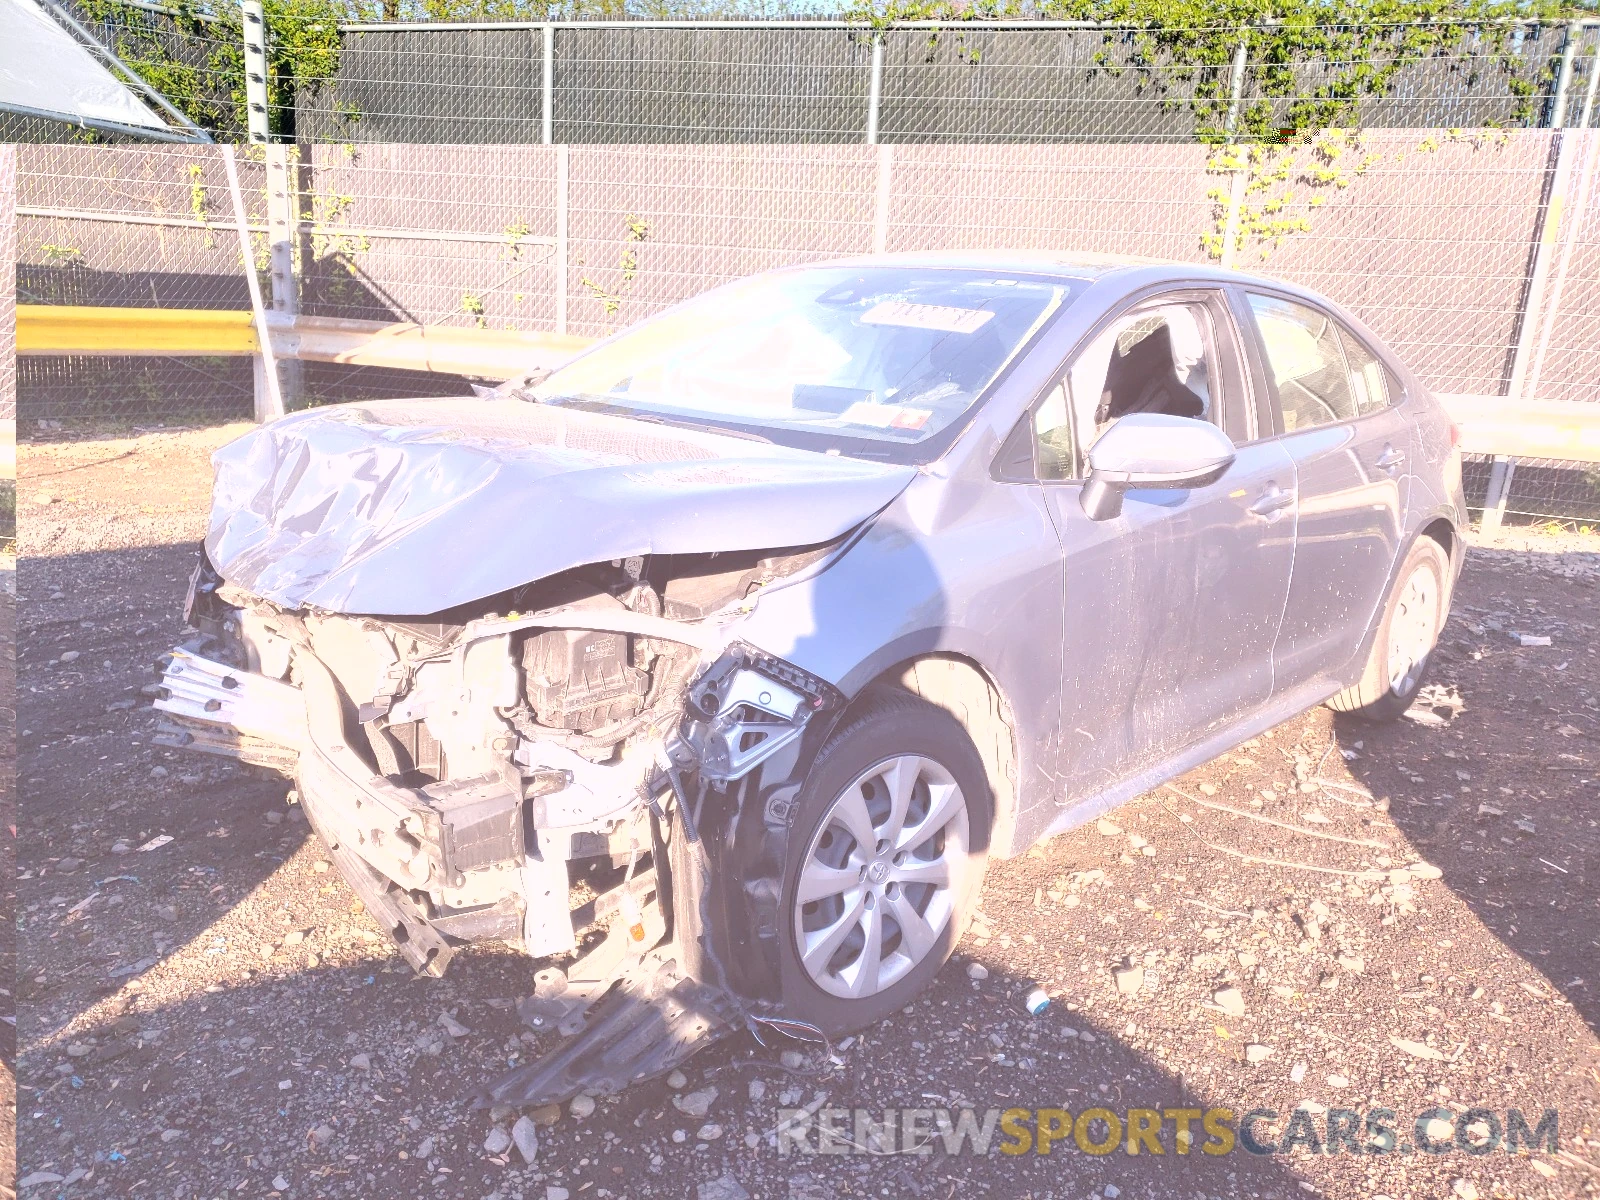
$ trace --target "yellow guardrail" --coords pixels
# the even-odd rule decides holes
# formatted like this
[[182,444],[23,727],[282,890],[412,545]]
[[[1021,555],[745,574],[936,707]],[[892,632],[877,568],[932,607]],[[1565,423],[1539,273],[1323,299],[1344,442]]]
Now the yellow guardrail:
[[[486,379],[507,379],[534,369],[556,368],[591,343],[592,339],[568,335],[268,314],[274,354],[280,358],[447,373]],[[23,355],[255,355],[260,348],[249,311],[185,310],[17,305],[17,350]],[[1460,429],[1463,452],[1600,463],[1600,403],[1533,401],[1508,402],[1505,397],[1445,394],[1438,397]]]
[[[279,358],[449,373],[489,379],[506,379],[534,369],[556,367],[593,341],[579,336],[281,315],[267,314],[273,352]],[[249,311],[17,305],[17,351],[26,355],[198,355],[239,356],[259,354],[260,345]]]
[[19,354],[86,355],[254,355],[260,350],[250,311],[95,307],[21,304],[17,305],[17,350]]

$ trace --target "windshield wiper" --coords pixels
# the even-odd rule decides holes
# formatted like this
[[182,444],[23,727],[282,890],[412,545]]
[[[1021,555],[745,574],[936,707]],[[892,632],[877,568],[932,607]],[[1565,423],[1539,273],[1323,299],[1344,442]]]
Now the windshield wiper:
[[652,413],[643,413],[636,410],[619,410],[613,414],[627,418],[670,427],[683,427],[744,440],[756,441],[766,444],[772,444],[772,438],[741,428],[733,428],[711,423],[686,420],[679,418],[668,418]]
[[583,410],[669,427],[687,428],[739,439],[773,444],[771,438],[744,428],[733,428],[710,422],[696,421],[678,416],[668,417],[657,413],[611,403],[594,397],[579,393],[538,397],[529,393],[524,397],[531,402],[561,407],[569,405]]

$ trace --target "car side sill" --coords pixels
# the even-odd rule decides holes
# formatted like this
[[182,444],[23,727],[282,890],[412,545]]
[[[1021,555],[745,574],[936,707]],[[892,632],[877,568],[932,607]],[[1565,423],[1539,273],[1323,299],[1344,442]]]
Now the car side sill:
[[1161,762],[1087,798],[1068,803],[1035,841],[1041,841],[1077,827],[1101,816],[1136,796],[1166,782],[1326,700],[1340,690],[1341,685],[1323,678],[1312,681],[1270,700],[1268,704],[1239,722]]

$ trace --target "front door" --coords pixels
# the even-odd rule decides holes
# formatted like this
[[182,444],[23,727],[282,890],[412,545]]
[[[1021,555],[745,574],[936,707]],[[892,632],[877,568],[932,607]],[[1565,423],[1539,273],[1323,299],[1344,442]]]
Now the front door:
[[[1220,291],[1193,288],[1149,298],[1112,320],[1068,369],[1065,378],[1034,413],[1039,472],[1063,546],[1066,627],[1063,650],[1061,800],[1092,794],[1159,762],[1265,703],[1273,692],[1272,654],[1290,583],[1295,541],[1294,466],[1274,437],[1259,438],[1234,318]],[[1079,504],[1086,448],[1119,415],[1153,411],[1212,420],[1236,443],[1237,459],[1219,480],[1191,490],[1128,490],[1120,517],[1093,522]]]

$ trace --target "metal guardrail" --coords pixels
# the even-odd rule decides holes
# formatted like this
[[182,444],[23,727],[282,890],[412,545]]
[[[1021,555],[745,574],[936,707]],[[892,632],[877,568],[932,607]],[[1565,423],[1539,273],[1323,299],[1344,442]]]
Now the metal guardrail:
[[1533,400],[1513,401],[1506,397],[1470,395],[1436,395],[1461,432],[1460,448],[1463,453],[1513,458],[1544,459],[1600,464],[1600,404]]
[[[484,379],[508,379],[532,370],[555,368],[594,341],[582,336],[267,314],[274,356],[281,359],[445,373]],[[17,352],[21,355],[62,355],[257,356],[260,348],[250,311],[17,305]],[[1600,404],[1512,399],[1501,396],[1444,394],[1437,396],[1461,431],[1461,451],[1471,454],[1600,464]]]
[[122,308],[18,304],[15,311],[18,355],[215,356],[256,355],[260,349],[250,310]]
[[[267,320],[274,356],[283,359],[434,372],[488,379],[508,379],[532,370],[558,366],[593,340],[566,334],[499,331],[268,313]],[[17,306],[17,351],[19,355],[74,356],[257,356],[261,348],[249,310],[119,308],[24,304]]]

